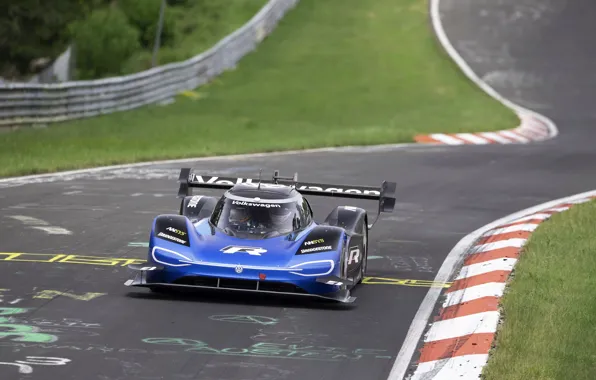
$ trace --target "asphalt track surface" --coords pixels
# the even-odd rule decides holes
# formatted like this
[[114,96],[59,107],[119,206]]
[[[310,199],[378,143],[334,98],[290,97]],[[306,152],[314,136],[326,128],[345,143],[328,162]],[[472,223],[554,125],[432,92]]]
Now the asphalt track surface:
[[[156,296],[143,289],[129,289],[122,284],[131,274],[119,261],[114,265],[99,265],[64,255],[144,259],[147,249],[128,245],[146,241],[153,216],[177,211],[176,180],[179,164],[100,172],[42,184],[0,183],[0,296],[0,379],[88,380],[169,379],[233,380],[246,379],[386,379],[411,322],[428,288],[399,284],[365,284],[355,291],[356,303],[349,307],[271,297],[228,296],[204,293],[173,297]],[[266,174],[280,168],[285,173],[299,172],[302,180],[376,185],[385,179],[398,181],[396,212],[382,217],[370,237],[371,256],[382,256],[369,262],[368,277],[432,280],[449,250],[467,233],[509,213],[559,197],[596,188],[594,137],[596,77],[591,73],[596,64],[596,47],[591,41],[596,33],[596,5],[589,1],[537,0],[443,0],[441,10],[448,36],[473,69],[503,95],[556,121],[561,134],[557,139],[538,144],[509,146],[405,147],[387,150],[361,150],[195,162],[193,166],[205,172],[254,176],[261,167]],[[320,221],[341,200],[311,198]],[[69,235],[49,234],[35,227],[60,227],[73,232]],[[47,357],[70,359],[65,365],[41,365],[39,361],[58,360],[30,358]],[[375,203],[357,201],[348,203],[367,206],[372,213]],[[5,253],[45,254],[12,256]],[[57,292],[70,292],[71,296],[57,296]]]

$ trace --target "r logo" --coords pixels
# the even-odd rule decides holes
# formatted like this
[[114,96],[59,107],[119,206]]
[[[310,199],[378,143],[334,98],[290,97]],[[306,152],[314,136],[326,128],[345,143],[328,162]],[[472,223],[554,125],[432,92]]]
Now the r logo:
[[230,254],[239,253],[247,253],[250,255],[260,256],[263,253],[267,252],[267,250],[259,247],[254,247],[234,246],[227,246],[223,248],[220,250],[224,253]]
[[351,247],[349,252],[348,265],[352,264],[352,262],[358,263],[360,259],[360,251],[358,247]]

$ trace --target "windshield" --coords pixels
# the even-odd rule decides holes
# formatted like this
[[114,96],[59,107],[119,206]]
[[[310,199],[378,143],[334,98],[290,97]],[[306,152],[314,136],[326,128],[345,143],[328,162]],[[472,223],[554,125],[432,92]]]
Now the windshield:
[[218,203],[212,215],[211,223],[225,232],[233,236],[244,237],[267,238],[286,234],[305,227],[307,220],[307,216],[300,203],[293,202],[285,203],[254,203],[222,197]]

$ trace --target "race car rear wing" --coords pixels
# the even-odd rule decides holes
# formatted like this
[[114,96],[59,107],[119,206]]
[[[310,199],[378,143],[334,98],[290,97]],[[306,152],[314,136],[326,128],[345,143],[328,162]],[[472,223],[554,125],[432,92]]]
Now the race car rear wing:
[[329,196],[347,198],[379,200],[379,213],[391,213],[395,205],[395,200],[396,182],[391,182],[383,181],[380,187],[375,187],[351,185],[340,185],[299,182],[297,173],[292,177],[281,177],[276,169],[271,181],[259,179],[236,177],[229,177],[214,175],[200,175],[191,171],[191,168],[182,168],[178,180],[180,184],[178,195],[181,198],[190,195],[192,188],[230,189],[235,185],[240,183],[265,184],[277,184],[290,186],[294,186],[296,190],[302,194],[306,194],[318,196]]

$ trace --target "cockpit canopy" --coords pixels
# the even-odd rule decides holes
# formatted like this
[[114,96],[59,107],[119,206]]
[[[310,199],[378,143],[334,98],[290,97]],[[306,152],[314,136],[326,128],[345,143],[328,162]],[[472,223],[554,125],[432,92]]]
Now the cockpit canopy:
[[262,199],[258,198],[247,200],[231,195],[224,195],[217,204],[212,214],[210,221],[214,226],[222,230],[229,235],[245,238],[268,238],[283,235],[303,229],[311,223],[311,210],[306,201],[301,197],[295,197],[288,199]]

